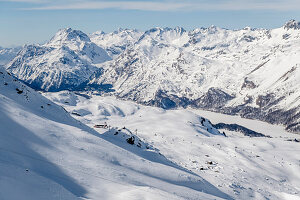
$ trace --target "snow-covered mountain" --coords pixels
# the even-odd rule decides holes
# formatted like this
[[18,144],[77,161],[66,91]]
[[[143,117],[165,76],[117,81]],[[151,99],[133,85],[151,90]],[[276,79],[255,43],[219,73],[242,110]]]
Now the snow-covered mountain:
[[77,30],[74,30],[70,28],[66,28],[68,29],[63,29],[56,33],[56,34],[49,42],[45,44],[45,46],[50,47],[58,48],[67,47],[76,53],[80,58],[89,62],[93,64],[97,64],[102,63],[111,59],[105,50],[93,43],[87,35],[81,31]]
[[7,64],[12,60],[13,60],[18,53],[20,51],[21,47],[8,48],[4,48],[0,47],[0,66],[3,65],[3,66]]
[[28,84],[33,88],[51,91],[66,89],[74,89],[85,81],[97,68],[94,64],[98,64],[106,61],[111,60],[106,51],[90,41],[89,37],[82,32],[68,28],[61,30],[47,43],[43,45],[26,45],[11,62],[7,65],[7,71],[11,72],[14,76]]
[[[218,189],[200,176],[170,161],[148,142],[140,137],[139,143],[135,145],[131,144],[131,140],[126,141],[124,137],[129,135],[128,129],[120,130],[118,135],[112,130],[101,129],[106,133],[101,134],[95,130],[72,118],[66,110],[17,80],[0,67],[0,177],[0,197],[5,200],[26,199],[41,199],[45,200],[60,199],[134,199],[186,199],[231,199],[231,197]],[[215,132],[219,133],[216,129],[212,128]]]
[[139,38],[143,33],[143,32],[137,30],[123,29],[117,29],[119,30],[109,33],[105,33],[102,31],[98,31],[89,35],[91,39],[91,41],[106,50],[111,57],[115,58],[120,54],[128,47],[134,44]]
[[[80,31],[75,31],[68,29],[58,32],[54,38],[46,44],[36,48],[41,48],[42,55],[35,55],[31,50],[27,51],[25,47],[21,52],[8,66],[8,70],[21,80],[36,88],[47,90],[54,90],[84,88],[107,92],[120,98],[133,100],[139,103],[167,108],[184,107],[188,106],[206,109],[229,114],[238,114],[244,117],[258,119],[273,123],[284,124],[289,131],[300,132],[300,119],[299,115],[300,107],[300,72],[299,63],[300,35],[299,22],[292,20],[280,28],[270,30],[245,28],[240,30],[231,30],[220,28],[214,26],[187,31],[182,28],[154,28],[143,32],[126,29],[107,34],[101,31],[92,34],[88,36]],[[110,61],[106,56],[97,63],[91,53],[82,53],[85,45],[94,47],[85,52],[102,52],[97,55],[104,55],[103,48],[114,59]]]
[[299,64],[300,32],[297,27],[298,22],[291,21],[280,28],[271,30],[246,28],[241,30],[229,30],[216,27],[202,28],[191,31],[186,31],[181,28],[155,28],[145,32],[134,45],[128,48],[118,57],[112,61],[103,65],[104,72],[93,75],[90,79],[90,84],[111,84],[116,96],[126,99],[130,99],[148,105],[153,105],[171,108],[178,106],[190,106],[233,114],[239,114],[245,117],[259,119],[273,123],[278,123],[286,125],[288,130],[300,132],[299,118],[300,102],[299,98],[300,71]]

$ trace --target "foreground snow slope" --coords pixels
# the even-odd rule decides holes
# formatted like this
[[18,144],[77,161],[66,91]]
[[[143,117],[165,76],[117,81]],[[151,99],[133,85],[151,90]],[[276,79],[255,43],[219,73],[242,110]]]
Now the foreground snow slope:
[[[64,107],[77,119],[91,127],[107,123],[111,128],[111,133],[105,129],[97,128],[98,132],[107,136],[111,135],[110,140],[117,144],[121,143],[118,131],[131,134],[144,141],[154,149],[158,149],[166,158],[179,165],[208,180],[225,193],[236,199],[300,199],[300,162],[299,157],[300,143],[295,141],[295,138],[299,140],[299,135],[286,132],[283,127],[275,126],[255,120],[242,119],[237,116],[230,116],[198,110],[190,109],[169,110],[139,105],[133,102],[117,100],[113,97],[104,97],[63,91],[58,93],[44,93],[45,96]],[[230,124],[236,123],[272,137],[247,137],[238,132],[234,132],[225,130],[227,137],[222,136],[212,127],[208,120],[203,120],[197,113],[211,118],[213,123],[223,122]]]
[[102,135],[71,117],[65,110],[13,78],[2,69],[0,69],[0,181],[0,199],[10,200],[21,199],[27,200],[41,199],[45,200],[50,199],[160,199],[216,199],[223,198],[230,199],[230,197],[199,176],[168,160],[149,144],[147,149],[148,142],[144,140],[142,144],[144,148],[133,146],[122,140],[115,141],[109,131]]

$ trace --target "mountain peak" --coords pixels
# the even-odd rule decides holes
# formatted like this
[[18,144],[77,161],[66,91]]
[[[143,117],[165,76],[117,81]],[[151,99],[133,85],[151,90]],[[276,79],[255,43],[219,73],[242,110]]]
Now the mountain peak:
[[97,31],[89,35],[102,35],[106,34],[104,31],[100,30],[98,31]]
[[59,30],[51,40],[51,44],[52,42],[65,41],[74,41],[72,40],[79,41],[90,42],[90,38],[86,34],[79,30],[74,30],[70,28],[67,28]]
[[297,21],[293,19],[291,20],[286,23],[285,22],[284,29],[290,30],[288,29],[292,29],[296,30],[300,29],[300,22]]

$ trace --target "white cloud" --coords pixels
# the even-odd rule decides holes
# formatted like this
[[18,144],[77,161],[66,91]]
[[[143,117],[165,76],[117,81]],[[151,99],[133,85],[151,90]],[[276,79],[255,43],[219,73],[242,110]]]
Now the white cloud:
[[162,2],[140,1],[114,1],[110,2],[106,1],[100,2],[88,1],[84,1],[86,2],[80,2],[64,4],[58,3],[60,4],[42,6],[40,7],[34,7],[29,9],[32,10],[74,10],[95,9],[106,9],[113,8],[111,9],[132,10],[156,11],[166,11],[179,10],[183,8],[187,8],[191,6],[191,4],[187,3],[176,3]]
[[44,3],[47,1],[43,0],[0,0],[0,2],[16,2],[31,3]]
[[[39,6],[30,8],[26,8],[26,10],[69,10],[110,9],[132,10],[155,11],[174,11],[209,10],[216,10],[214,11],[223,10],[272,10],[283,11],[296,10],[296,11],[300,9],[300,0],[233,0],[187,0],[149,1],[90,1],[80,1],[76,0],[72,1],[62,1],[64,0],[58,1],[53,0],[53,1],[39,5]],[[12,0],[10,1],[35,2],[42,2],[46,0]]]

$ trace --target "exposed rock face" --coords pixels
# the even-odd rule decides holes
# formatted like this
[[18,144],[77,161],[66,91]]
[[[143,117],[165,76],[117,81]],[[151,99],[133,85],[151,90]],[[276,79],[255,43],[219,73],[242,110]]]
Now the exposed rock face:
[[197,98],[194,102],[194,105],[197,107],[208,109],[218,109],[224,107],[228,101],[229,101],[235,98],[232,96],[228,94],[220,89],[216,88],[210,88],[207,93],[206,93],[198,99]]
[[179,97],[175,95],[168,95],[164,92],[160,90],[156,93],[156,94],[154,99],[144,103],[144,104],[149,105],[151,105],[164,108],[166,109],[170,109],[178,107],[185,107],[190,104],[190,100],[184,97]]
[[284,25],[284,29],[288,29],[286,30],[292,29],[296,30],[300,29],[300,23],[298,21],[294,20],[291,20],[289,21]]
[[247,76],[244,80],[244,82],[241,88],[242,89],[246,88],[247,89],[253,89],[257,87],[254,82],[253,82],[249,80],[248,80]]

